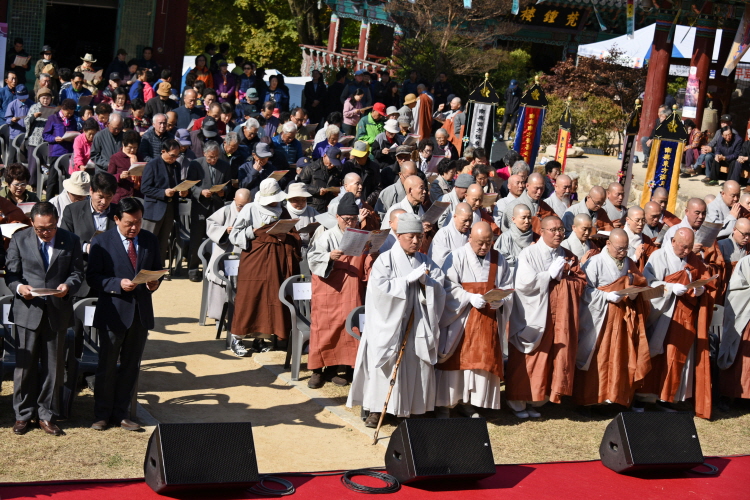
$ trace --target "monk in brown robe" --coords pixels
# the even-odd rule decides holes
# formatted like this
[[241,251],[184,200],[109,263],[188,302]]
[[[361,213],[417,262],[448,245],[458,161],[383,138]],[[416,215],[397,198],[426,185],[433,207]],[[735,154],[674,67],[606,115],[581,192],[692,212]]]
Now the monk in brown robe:
[[643,233],[646,221],[645,212],[642,208],[635,206],[628,209],[624,228],[629,240],[628,256],[634,261],[641,272],[652,253],[659,248],[654,244],[652,239]]
[[680,224],[680,218],[676,216],[667,210],[668,199],[669,197],[667,190],[662,187],[658,187],[652,192],[651,201],[658,203],[660,205],[662,214],[660,221],[670,227]]
[[650,308],[649,302],[640,294],[622,295],[616,293],[630,287],[646,286],[647,282],[633,260],[627,257],[629,246],[628,235],[621,229],[613,229],[605,246],[601,253],[589,259],[583,266],[587,282],[580,309],[581,316],[578,337],[577,366],[575,377],[574,396],[576,403],[583,405],[615,403],[630,407],[636,390],[640,387],[651,366],[645,324]]
[[[373,259],[368,253],[355,256],[344,255],[340,247],[346,228],[356,228],[359,222],[359,210],[354,195],[347,191],[337,206],[337,226],[326,231],[316,239],[308,254],[308,260],[312,276],[311,322],[308,367],[314,372],[308,382],[308,387],[315,389],[322,387],[326,377],[336,385],[343,386],[347,384],[356,360],[358,341],[345,331],[345,320],[350,311],[364,304],[364,295],[367,278]],[[344,377],[337,375],[341,371],[346,372]]]
[[638,391],[637,400],[633,405],[634,410],[643,411],[642,401],[655,401],[666,410],[673,410],[672,403],[693,399],[696,416],[707,419],[711,417],[711,374],[709,358],[708,329],[714,302],[708,289],[715,287],[715,281],[696,288],[687,288],[695,280],[710,278],[710,273],[700,257],[693,252],[694,234],[690,228],[681,226],[670,240],[665,239],[663,246],[652,255],[643,271],[644,276],[652,287],[664,285],[666,294],[651,300],[652,309],[647,322],[647,328],[652,368],[644,380],[643,388]]
[[661,205],[653,201],[649,201],[643,206],[646,224],[644,224],[643,233],[651,239],[654,245],[660,248],[664,236],[668,227],[665,223],[661,221],[662,215]]
[[565,234],[563,223],[557,216],[550,216],[541,221],[542,238],[525,249],[518,255],[512,313],[509,321],[508,360],[506,370],[506,396],[509,406],[520,419],[540,415],[535,408],[548,400],[558,404],[563,396],[572,395],[575,369],[580,297],[586,284],[585,275],[580,268],[577,257],[560,246]]

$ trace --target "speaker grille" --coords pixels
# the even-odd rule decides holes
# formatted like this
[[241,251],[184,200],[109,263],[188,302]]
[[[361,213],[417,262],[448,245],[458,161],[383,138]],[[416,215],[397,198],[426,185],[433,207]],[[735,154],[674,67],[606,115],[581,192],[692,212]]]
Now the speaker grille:
[[495,467],[485,419],[456,418],[458,419],[422,419],[405,422],[412,449],[416,476],[430,476],[495,474]]
[[159,429],[161,440],[166,484],[246,483],[258,481],[258,472],[253,440],[251,422],[242,423],[198,423],[160,424]]
[[674,413],[645,413],[625,412],[621,414],[632,458],[632,463],[641,465],[658,464],[703,463],[703,456],[692,415],[686,412]]

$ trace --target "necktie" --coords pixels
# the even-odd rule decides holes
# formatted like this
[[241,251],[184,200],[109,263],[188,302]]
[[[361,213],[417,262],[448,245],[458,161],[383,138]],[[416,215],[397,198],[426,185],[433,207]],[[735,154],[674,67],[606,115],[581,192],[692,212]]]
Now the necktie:
[[41,246],[41,250],[40,250],[44,266],[45,271],[47,271],[49,266],[49,258],[47,250],[47,243],[43,242]]
[[127,253],[134,270],[136,269],[137,257],[134,239],[130,238],[126,238],[129,242],[128,251]]

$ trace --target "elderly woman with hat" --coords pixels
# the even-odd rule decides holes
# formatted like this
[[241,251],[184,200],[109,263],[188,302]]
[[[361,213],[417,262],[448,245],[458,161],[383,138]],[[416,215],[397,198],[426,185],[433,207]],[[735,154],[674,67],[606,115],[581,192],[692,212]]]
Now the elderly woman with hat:
[[288,210],[280,204],[287,198],[276,180],[268,178],[262,181],[254,202],[245,205],[236,220],[228,240],[242,250],[240,261],[235,303],[242,306],[236,308],[231,328],[232,336],[231,350],[238,356],[246,356],[248,352],[242,342],[243,337],[250,335],[256,338],[255,349],[262,349],[262,339],[274,336],[285,340],[291,328],[291,319],[287,310],[280,302],[278,292],[284,280],[299,272],[300,250],[300,236],[293,227],[288,232],[279,234],[267,234],[279,221],[292,218]]
[[385,123],[383,132],[377,135],[372,145],[372,153],[375,159],[383,165],[396,163],[396,148],[403,143],[404,138],[400,133],[398,121],[395,119],[388,119]]
[[31,106],[28,113],[24,119],[24,124],[26,132],[28,166],[30,173],[30,183],[36,186],[36,171],[37,169],[36,160],[33,154],[34,149],[45,141],[42,136],[43,131],[47,121],[46,114],[53,111],[52,105],[53,99],[52,91],[48,88],[41,88],[37,93],[37,102]]
[[49,201],[55,206],[59,215],[58,227],[62,226],[63,220],[62,215],[66,207],[71,204],[85,199],[89,194],[91,178],[86,171],[80,170],[72,173],[70,177],[63,181],[63,191]]

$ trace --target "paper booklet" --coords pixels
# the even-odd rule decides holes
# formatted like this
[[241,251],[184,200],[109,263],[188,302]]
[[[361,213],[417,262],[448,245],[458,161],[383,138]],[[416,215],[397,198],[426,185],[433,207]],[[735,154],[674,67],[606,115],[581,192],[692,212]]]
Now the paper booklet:
[[228,181],[228,182],[221,184],[215,185],[210,188],[209,187],[209,191],[213,193],[217,193],[223,189],[231,181]]
[[309,225],[297,230],[298,234],[310,234],[314,233],[321,224],[321,223],[317,222],[313,222],[309,224]]
[[408,146],[417,144],[419,140],[419,135],[415,134],[409,134],[402,144],[402,145],[406,145]]
[[338,141],[342,146],[346,146],[350,144],[354,141],[355,137],[356,136],[341,136]]
[[35,297],[49,296],[54,295],[61,292],[59,291],[61,290],[46,288],[32,288],[31,291],[31,295]]
[[700,228],[695,233],[694,244],[699,244],[703,246],[703,248],[707,248],[712,247],[717,237],[722,228],[722,224],[704,221]]
[[510,295],[514,292],[514,289],[509,289],[505,290],[501,289],[493,289],[483,295],[484,300],[488,303],[491,303],[499,301]]
[[426,173],[436,173],[437,171],[437,167],[439,162],[445,158],[444,154],[443,156],[433,155],[428,163],[426,171]]
[[60,107],[52,106],[42,106],[40,110],[39,110],[41,114],[39,118],[48,118],[54,114],[61,109]]
[[306,140],[300,139],[301,146],[303,151],[305,151],[313,146],[314,146],[314,140]]
[[285,234],[289,233],[295,226],[299,222],[299,218],[295,219],[287,219],[281,220],[277,222],[268,230],[266,234],[270,235]]
[[143,172],[147,163],[145,162],[137,162],[132,164],[128,170],[129,175],[132,176],[138,177],[143,175]]
[[23,228],[28,227],[28,225],[21,223],[6,223],[4,224],[0,224],[0,231],[2,232],[2,236],[6,238],[10,238],[15,232]]
[[697,280],[692,282],[687,285],[687,288],[690,289],[698,288],[707,284],[717,279],[720,276],[717,274],[709,278],[705,279]]
[[30,61],[31,57],[29,56],[21,56],[17,55],[16,54],[15,59],[13,64],[16,66],[20,66],[22,67],[24,66]]
[[423,222],[428,222],[435,225],[440,217],[450,205],[450,202],[435,201],[430,207],[424,214],[422,218]]
[[303,127],[303,131],[308,137],[310,136],[314,136],[315,133],[318,125],[318,123],[313,123],[315,124],[311,124],[305,125]]
[[623,296],[631,294],[636,293],[640,294],[644,299],[649,300],[663,296],[665,288],[664,285],[660,285],[656,287],[651,287],[647,286],[641,287],[635,286],[626,288],[622,290],[614,292],[618,295]]
[[482,203],[482,207],[487,208],[492,207],[497,201],[498,197],[498,193],[489,193],[483,195]]
[[607,231],[598,231],[597,233],[591,234],[589,238],[592,239],[608,239],[611,232]]
[[101,69],[95,72],[86,70],[82,71],[84,78],[87,82],[91,82],[93,83],[95,79],[101,80],[102,78],[103,70]]
[[351,152],[353,148],[351,147],[341,147],[340,150],[343,158],[344,157],[349,157]]
[[336,194],[336,195],[340,194],[341,188],[336,186],[333,186],[325,188],[328,194],[329,193]]
[[346,256],[358,256],[363,255],[366,251],[370,253],[376,253],[385,241],[389,233],[387,230],[381,230],[369,231],[351,228],[346,228],[339,248]]
[[279,171],[275,171],[268,176],[268,178],[276,180],[277,182],[286,175],[289,171],[290,170],[277,170]]
[[88,95],[90,96],[81,96],[78,101],[78,106],[83,106],[90,105],[92,101],[94,96]]
[[76,137],[80,135],[80,132],[74,131],[68,131],[61,137],[65,141],[71,141],[75,139]]
[[22,210],[24,214],[29,214],[31,210],[36,203],[34,202],[22,202],[17,204],[17,207],[21,209]]
[[146,270],[141,270],[131,281],[135,284],[144,284],[152,281],[156,281],[169,272],[168,268],[167,270],[154,271]]
[[189,190],[191,188],[199,183],[201,181],[195,180],[196,181],[189,180],[185,180],[183,181],[173,188],[174,190],[180,192]]

